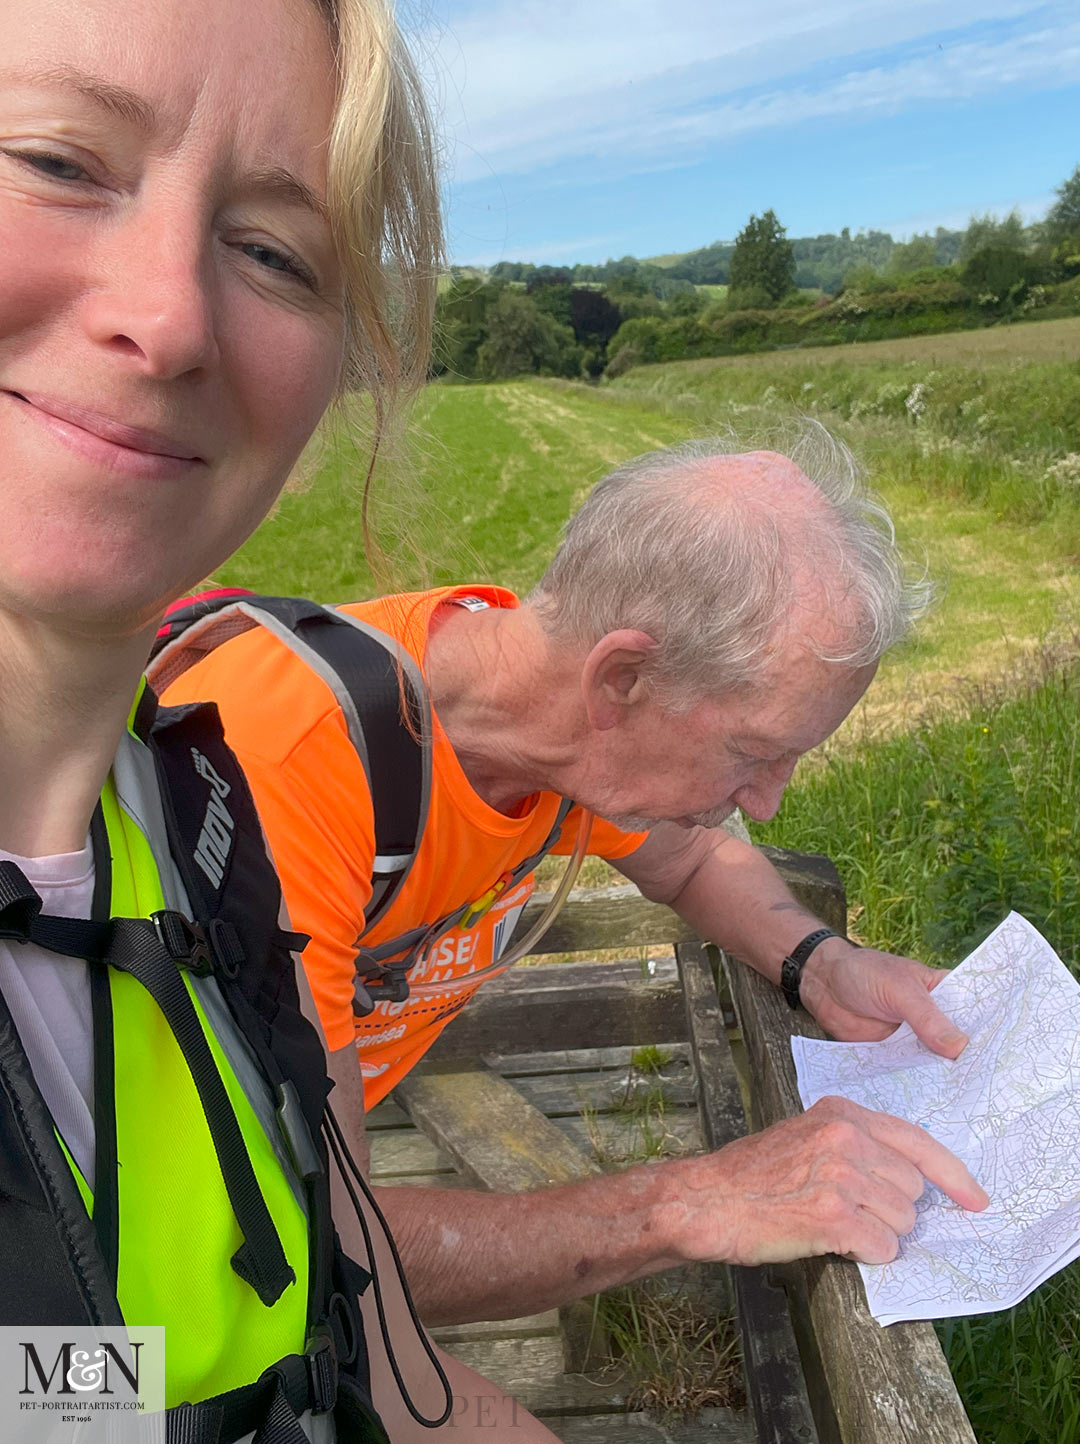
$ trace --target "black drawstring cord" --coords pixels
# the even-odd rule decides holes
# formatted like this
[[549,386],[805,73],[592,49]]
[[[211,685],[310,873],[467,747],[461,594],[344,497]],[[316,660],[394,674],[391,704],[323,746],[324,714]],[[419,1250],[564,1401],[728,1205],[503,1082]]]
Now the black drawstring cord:
[[[351,1154],[341,1129],[331,1109],[326,1105],[324,1131],[328,1145],[343,1179],[361,1227],[368,1253],[380,1330],[392,1372],[402,1399],[411,1416],[424,1428],[435,1429],[446,1423],[453,1411],[453,1393],[445,1372],[432,1347],[416,1311],[406,1280],[399,1253],[385,1219],[368,1185]],[[389,1248],[411,1319],[420,1342],[444,1390],[446,1402],[443,1412],[436,1418],[430,1419],[420,1413],[413,1402],[403,1378],[390,1340],[384,1302],[370,1228],[350,1176],[350,1172],[379,1223]]]

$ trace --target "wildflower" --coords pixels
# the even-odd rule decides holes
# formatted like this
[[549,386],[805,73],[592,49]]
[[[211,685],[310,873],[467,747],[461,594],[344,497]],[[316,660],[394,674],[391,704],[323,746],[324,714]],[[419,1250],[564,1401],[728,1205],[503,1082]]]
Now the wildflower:
[[916,382],[905,400],[905,406],[913,421],[917,421],[926,410],[930,388],[924,382]]
[[1055,482],[1061,486],[1080,487],[1080,452],[1071,452],[1049,466],[1044,475],[1044,481]]

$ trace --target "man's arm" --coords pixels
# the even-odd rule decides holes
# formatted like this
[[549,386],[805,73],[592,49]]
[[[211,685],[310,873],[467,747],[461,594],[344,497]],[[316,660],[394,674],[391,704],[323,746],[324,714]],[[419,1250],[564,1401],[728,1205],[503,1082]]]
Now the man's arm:
[[[614,863],[648,898],[668,904],[698,932],[778,984],[782,960],[804,937],[824,924],[794,898],[765,854],[720,829],[683,828],[673,822],[657,825],[639,849]],[[832,1036],[846,1040],[870,1041],[884,1038],[905,1021],[932,1051],[955,1059],[968,1041],[932,1000],[931,992],[945,974],[914,961],[832,938],[816,946],[802,972],[801,995],[805,1007]]]
[[621,1173],[519,1195],[386,1187],[377,1194],[401,1251],[419,1310],[429,1324],[526,1315],[685,1262],[710,1260],[754,1265],[834,1252],[877,1264],[891,1260],[915,1219],[914,1203],[930,1178],[964,1208],[982,1209],[989,1200],[963,1164],[924,1131],[901,1120],[836,1099],[824,1099],[803,1114],[706,1155],[636,1166]]

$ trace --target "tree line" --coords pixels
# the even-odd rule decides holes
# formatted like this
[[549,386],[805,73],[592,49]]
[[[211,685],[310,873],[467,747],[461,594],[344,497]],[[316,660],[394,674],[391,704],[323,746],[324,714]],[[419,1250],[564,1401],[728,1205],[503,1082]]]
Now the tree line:
[[1057,190],[1057,199],[1042,220],[1027,226],[1018,214],[973,216],[964,230],[939,229],[901,242],[879,231],[790,239],[773,209],[752,217],[732,243],[718,242],[661,264],[628,256],[599,265],[554,266],[502,261],[485,272],[452,267],[438,297],[435,374],[451,379],[497,379],[526,374],[595,379],[615,376],[641,363],[805,344],[825,344],[1080,312],[1080,165]]

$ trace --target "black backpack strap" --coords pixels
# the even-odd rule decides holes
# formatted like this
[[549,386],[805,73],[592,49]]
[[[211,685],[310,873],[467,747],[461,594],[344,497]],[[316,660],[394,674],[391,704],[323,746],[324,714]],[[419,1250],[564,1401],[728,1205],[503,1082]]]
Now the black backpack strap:
[[411,870],[427,820],[431,789],[430,706],[429,694],[416,661],[392,637],[347,613],[302,599],[253,595],[245,598],[215,598],[199,600],[169,618],[169,636],[157,650],[153,675],[163,686],[183,670],[184,649],[204,650],[256,624],[266,627],[308,665],[329,687],[341,708],[349,736],[365,770],[374,811],[375,845],[371,898],[365,911],[365,930],[369,929],[391,904]]
[[0,1239],[0,1325],[123,1325],[123,1319],[97,1237],[56,1134],[51,1116],[42,1098],[5,999],[0,992]]

